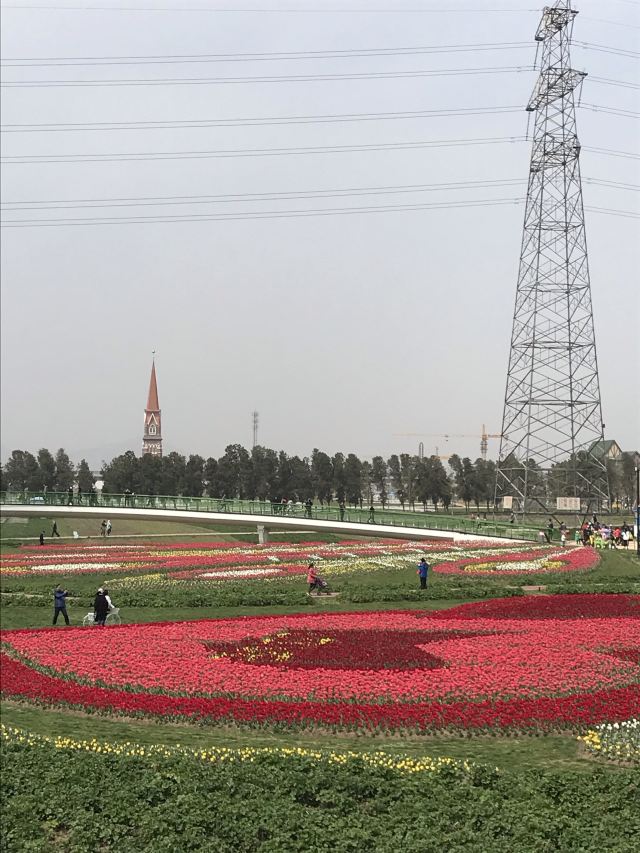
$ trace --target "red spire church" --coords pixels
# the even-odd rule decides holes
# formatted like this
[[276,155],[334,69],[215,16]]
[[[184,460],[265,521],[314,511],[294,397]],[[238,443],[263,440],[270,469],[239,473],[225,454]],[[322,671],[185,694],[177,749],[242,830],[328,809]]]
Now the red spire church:
[[144,418],[144,429],[142,455],[147,454],[160,457],[162,456],[161,413],[159,405],[155,366],[155,360],[153,360],[149,387],[148,398]]

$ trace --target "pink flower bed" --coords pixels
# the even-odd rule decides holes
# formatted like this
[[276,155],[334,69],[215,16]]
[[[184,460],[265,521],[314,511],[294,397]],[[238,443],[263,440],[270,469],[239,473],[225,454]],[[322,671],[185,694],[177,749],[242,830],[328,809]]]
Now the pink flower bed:
[[433,566],[434,571],[445,574],[467,574],[491,576],[499,575],[518,574],[529,572],[559,572],[586,571],[594,567],[599,561],[599,556],[594,549],[586,547],[548,551],[541,554],[540,550],[513,553],[507,550],[503,553],[489,557],[467,557],[457,560],[438,563]]

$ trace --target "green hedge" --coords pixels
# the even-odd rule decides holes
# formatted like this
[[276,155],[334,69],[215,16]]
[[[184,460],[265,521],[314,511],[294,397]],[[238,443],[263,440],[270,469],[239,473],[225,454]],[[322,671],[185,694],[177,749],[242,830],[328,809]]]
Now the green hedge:
[[355,760],[339,766],[302,757],[263,756],[246,763],[210,764],[187,757],[138,757],[72,752],[45,745],[9,743],[2,747],[2,853],[65,851],[71,853],[210,851],[214,853],[359,853],[363,851],[415,853],[531,853],[537,851],[599,851],[633,853],[640,835],[639,775],[631,771],[594,770],[592,774],[563,774],[534,771],[509,774],[481,767],[464,774],[455,766],[437,773],[404,773]]

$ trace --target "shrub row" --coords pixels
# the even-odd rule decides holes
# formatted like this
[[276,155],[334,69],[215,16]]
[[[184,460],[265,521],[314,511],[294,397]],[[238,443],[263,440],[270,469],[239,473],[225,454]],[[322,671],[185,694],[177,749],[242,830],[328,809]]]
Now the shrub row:
[[2,746],[4,772],[2,776],[3,851],[64,851],[68,853],[91,853],[95,850],[168,853],[178,850],[223,853],[355,853],[365,850],[386,851],[528,853],[532,851],[603,851],[629,853],[636,850],[640,829],[638,774],[628,770],[613,772],[601,768],[590,774],[527,773],[503,774],[482,766],[465,775],[454,767],[435,773],[406,773],[357,761],[338,765],[299,757],[265,756],[246,763],[211,764],[180,756],[159,757],[79,753],[48,746],[9,742]]

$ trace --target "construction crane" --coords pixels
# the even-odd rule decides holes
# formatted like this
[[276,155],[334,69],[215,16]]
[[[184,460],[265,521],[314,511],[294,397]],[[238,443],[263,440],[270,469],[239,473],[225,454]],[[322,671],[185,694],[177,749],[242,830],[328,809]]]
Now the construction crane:
[[487,433],[485,425],[483,423],[480,437],[476,434],[428,434],[406,433],[398,433],[393,435],[404,437],[430,437],[443,438],[447,441],[451,438],[480,438],[480,452],[482,460],[486,460],[488,448],[488,440],[491,438],[508,438],[501,434],[491,433]]

